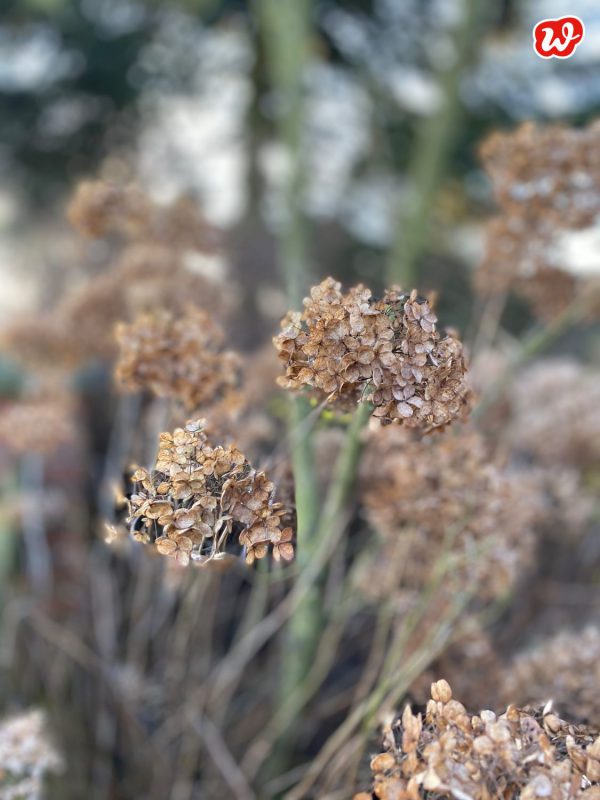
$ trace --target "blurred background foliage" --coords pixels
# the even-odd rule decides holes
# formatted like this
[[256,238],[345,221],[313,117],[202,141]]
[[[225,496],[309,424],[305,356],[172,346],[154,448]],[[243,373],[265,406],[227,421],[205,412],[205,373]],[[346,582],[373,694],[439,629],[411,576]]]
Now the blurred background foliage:
[[[541,62],[530,48],[531,24],[554,14],[561,4],[550,0],[506,0],[496,3],[454,0],[343,2],[320,0],[309,5],[310,25],[308,64],[303,90],[305,100],[303,206],[311,222],[311,258],[339,277],[353,275],[381,286],[385,260],[416,260],[423,266],[421,284],[442,289],[442,310],[463,326],[467,323],[467,270],[476,262],[480,244],[477,223],[493,209],[489,186],[478,164],[475,148],[487,131],[526,119],[565,119],[580,124],[595,114],[600,103],[597,69],[600,58],[600,10],[596,3],[578,0],[568,8],[586,19],[586,45],[568,62]],[[17,0],[4,3],[0,24],[0,221],[3,231],[2,273],[16,268],[27,230],[60,224],[65,198],[76,179],[104,170],[104,174],[132,174],[163,200],[184,192],[196,196],[208,217],[237,243],[234,267],[246,285],[268,284],[273,276],[268,234],[280,225],[278,200],[289,164],[285,148],[273,135],[273,121],[281,109],[282,97],[268,87],[264,47],[258,35],[257,3],[191,0],[163,3],[138,0]],[[56,244],[47,249],[40,243],[37,252],[47,272],[66,258]],[[523,309],[509,304],[507,320],[519,329]],[[28,303],[20,280],[21,305]]]

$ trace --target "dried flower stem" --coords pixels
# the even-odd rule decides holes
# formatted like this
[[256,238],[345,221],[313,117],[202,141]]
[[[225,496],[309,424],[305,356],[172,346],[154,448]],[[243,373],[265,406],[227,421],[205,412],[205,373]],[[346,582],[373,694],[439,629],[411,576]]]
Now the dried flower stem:
[[229,750],[217,727],[205,714],[200,720],[191,720],[194,729],[201,737],[210,756],[236,800],[254,800],[255,795],[238,766],[235,759]]
[[131,453],[136,423],[140,415],[141,407],[141,397],[139,393],[122,396],[118,398],[114,424],[111,429],[99,492],[99,504],[102,518],[110,522],[114,521],[115,515],[115,509],[114,490],[121,480],[123,469]]
[[52,587],[52,575],[51,558],[43,516],[43,501],[44,457],[38,453],[31,452],[21,455],[21,487],[24,494],[22,502],[22,519],[23,535],[27,552],[27,560],[30,577],[34,591],[43,596],[47,596]]
[[[9,578],[13,570],[15,562],[19,540],[19,536],[5,513],[0,513],[0,633],[5,623],[4,605],[6,598],[6,594],[9,589]],[[15,494],[17,487],[16,476],[12,471],[8,471],[0,487],[0,508]]]
[[474,35],[478,23],[481,0],[467,0],[453,42],[455,50],[454,61],[450,67],[445,66],[439,77],[439,84],[442,96],[438,112],[426,117],[417,133],[417,139],[411,162],[411,197],[402,214],[402,224],[397,226],[396,235],[389,256],[387,271],[387,283],[408,286],[416,285],[416,262],[426,244],[435,196],[445,173],[460,116],[460,81],[466,66],[472,57],[473,44],[479,39]]
[[[464,609],[471,596],[470,592],[466,591],[454,598],[454,602],[447,608],[444,617],[432,631],[422,645],[394,671],[379,683],[374,691],[357,706],[349,716],[327,741],[317,756],[312,762],[303,780],[285,795],[285,800],[299,800],[310,795],[310,790],[323,771],[337,755],[341,749],[346,747],[355,731],[362,727],[361,741],[366,741],[374,726],[379,710],[388,707],[402,697],[412,682],[435,658],[444,647],[450,635],[453,623]],[[349,765],[345,764],[343,768],[347,769]]]

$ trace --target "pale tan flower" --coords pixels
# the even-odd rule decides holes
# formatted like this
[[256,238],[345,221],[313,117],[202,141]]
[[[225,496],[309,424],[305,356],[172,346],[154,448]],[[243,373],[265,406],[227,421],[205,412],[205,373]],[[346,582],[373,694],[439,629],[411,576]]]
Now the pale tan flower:
[[517,703],[540,704],[552,700],[555,708],[562,713],[600,726],[600,695],[598,689],[600,685],[600,627],[589,625],[581,630],[564,630],[536,642],[534,646],[517,653],[503,671],[499,689],[502,699],[511,698]]
[[447,557],[453,562],[446,583],[450,586],[471,587],[479,598],[488,599],[503,595],[531,563],[535,544],[533,526],[541,513],[542,499],[536,482],[502,468],[492,462],[483,439],[475,431],[462,430],[418,438],[401,427],[370,432],[361,466],[361,495],[368,521],[381,538],[374,541],[371,562],[366,562],[361,584],[367,593],[375,598],[395,595],[418,596],[427,585],[440,558]]
[[65,394],[48,393],[23,398],[18,401],[0,407],[0,443],[16,454],[21,455],[36,453],[48,456],[55,452],[58,448],[75,444],[78,440],[79,432],[73,414],[73,399]]
[[370,759],[373,778],[372,793],[365,792],[355,795],[354,800],[377,798],[381,800],[416,800],[433,797],[454,800],[489,800],[500,797],[510,800],[533,800],[544,797],[554,800],[595,800],[600,777],[600,736],[597,728],[573,725],[544,709],[521,709],[511,704],[500,717],[488,709],[472,715],[454,698],[449,684],[443,679],[431,684],[431,698],[423,715],[406,706],[400,718],[384,729],[384,751]]
[[293,390],[311,389],[335,405],[346,409],[366,399],[374,405],[374,415],[384,423],[401,422],[410,427],[432,428],[445,425],[463,414],[468,404],[469,391],[464,378],[466,369],[461,342],[449,335],[441,337],[436,327],[437,319],[426,299],[417,297],[416,291],[407,296],[395,289],[388,290],[381,300],[375,300],[368,289],[360,285],[343,294],[340,283],[328,278],[312,289],[303,312],[290,312],[281,323],[282,331],[273,341],[286,368],[285,377],[279,379],[280,385]]
[[140,315],[132,324],[120,323],[115,330],[119,348],[119,354],[115,370],[115,378],[118,386],[124,391],[148,390],[158,396],[171,398],[179,402],[189,411],[204,411],[221,403],[235,407],[235,389],[239,381],[240,359],[237,354],[224,349],[224,334],[216,322],[204,311],[190,307],[185,314],[178,316],[166,312]]
[[597,278],[586,276],[569,268],[564,250],[564,237],[578,231],[592,229],[600,213],[600,162],[596,155],[600,138],[600,125],[596,121],[585,128],[577,129],[559,125],[541,127],[528,122],[512,132],[493,134],[481,147],[482,161],[492,180],[494,190],[502,214],[488,224],[486,250],[483,261],[475,276],[476,289],[487,294],[512,289],[529,301],[535,314],[544,319],[552,320],[572,302],[576,295],[586,295],[591,288],[597,295]]
[[288,512],[275,499],[275,486],[264,473],[254,470],[241,452],[235,447],[212,446],[208,441],[202,420],[196,420],[170,433],[161,433],[155,469],[151,472],[142,468],[135,469],[132,478],[136,489],[129,497],[129,523],[136,538],[143,541],[154,541],[158,552],[186,565],[191,560],[199,564],[222,558],[227,554],[227,546],[235,538],[246,551],[246,560],[250,563],[267,555],[269,548],[273,547],[275,560],[293,558],[292,531],[281,522]]

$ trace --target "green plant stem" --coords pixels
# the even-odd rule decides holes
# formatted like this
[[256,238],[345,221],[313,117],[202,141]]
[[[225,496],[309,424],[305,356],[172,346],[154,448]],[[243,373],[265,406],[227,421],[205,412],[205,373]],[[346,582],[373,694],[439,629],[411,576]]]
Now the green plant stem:
[[287,152],[290,162],[290,170],[285,187],[283,219],[279,233],[279,262],[286,284],[288,299],[292,307],[300,307],[307,281],[307,251],[306,221],[302,212],[303,170],[302,148],[303,122],[303,78],[307,60],[312,0],[258,0],[257,7],[268,74],[271,84],[277,95],[274,99],[279,106],[277,121],[278,135]]
[[[299,697],[305,702],[310,699],[310,694],[318,688],[321,682],[312,680],[311,674],[315,659],[319,662],[318,649],[326,622],[323,617],[322,604],[324,567],[313,572],[314,576],[290,620],[286,645],[282,691],[277,718],[287,720]],[[358,406],[349,425],[343,445],[335,464],[330,485],[315,527],[302,555],[300,567],[302,577],[312,570],[318,554],[326,542],[336,539],[348,521],[348,504],[354,485],[362,443],[360,435],[372,411],[371,403],[363,402]],[[265,769],[265,776],[269,778],[282,772],[288,764],[290,753],[294,750],[295,735],[300,726],[296,723],[280,733],[277,744]]]
[[416,263],[428,241],[432,210],[437,192],[445,174],[460,119],[460,81],[466,67],[472,58],[482,0],[467,0],[454,37],[455,58],[452,64],[439,74],[438,81],[441,98],[438,111],[425,118],[419,128],[409,168],[409,198],[399,212],[400,220],[389,256],[387,268],[388,281],[409,288],[416,284]]
[[[321,541],[329,537],[333,529],[346,523],[346,507],[353,488],[361,446],[361,433],[372,411],[371,403],[364,402],[357,407],[347,431],[343,446],[335,465],[331,483],[312,534],[304,544],[304,553],[300,552],[300,541],[298,547],[301,570],[313,557],[315,549]],[[286,697],[303,683],[314,657],[322,625],[321,602],[321,576],[317,576],[305,598],[299,606],[290,623],[289,662],[287,666],[288,672],[286,676]]]
[[[277,132],[291,164],[285,187],[283,217],[278,233],[279,264],[286,286],[288,301],[292,308],[299,308],[306,288],[308,272],[306,221],[302,212],[303,168],[302,159],[303,114],[303,78],[307,60],[312,0],[258,0],[257,7],[268,76],[276,95],[274,99],[278,105]],[[299,576],[304,575],[315,556],[315,548],[318,544],[316,532],[319,509],[319,496],[314,459],[312,437],[306,429],[306,422],[311,410],[306,398],[296,397],[291,400],[289,420],[289,436],[294,483],[297,519],[296,536],[296,557]],[[283,656],[281,694],[283,700],[294,692],[303,677],[307,656],[318,633],[320,622],[319,593],[314,580],[292,614]],[[279,752],[277,758],[280,763],[286,759]]]

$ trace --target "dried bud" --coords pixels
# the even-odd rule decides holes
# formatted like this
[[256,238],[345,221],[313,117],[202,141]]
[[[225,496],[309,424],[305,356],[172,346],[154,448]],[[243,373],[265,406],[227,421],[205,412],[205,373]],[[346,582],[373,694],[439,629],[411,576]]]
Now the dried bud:
[[452,698],[452,691],[450,686],[446,680],[441,679],[431,685],[431,696],[433,700],[444,703],[448,703]]

